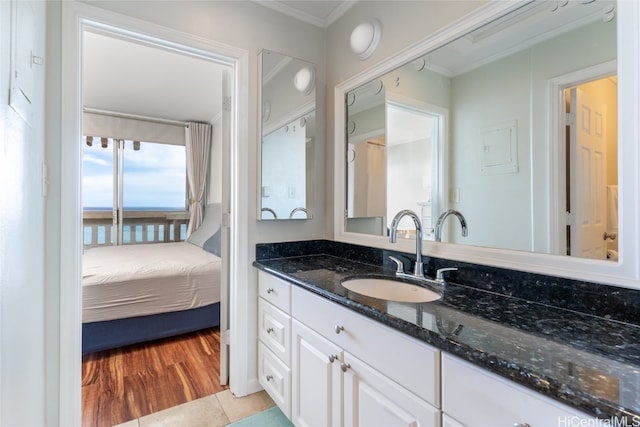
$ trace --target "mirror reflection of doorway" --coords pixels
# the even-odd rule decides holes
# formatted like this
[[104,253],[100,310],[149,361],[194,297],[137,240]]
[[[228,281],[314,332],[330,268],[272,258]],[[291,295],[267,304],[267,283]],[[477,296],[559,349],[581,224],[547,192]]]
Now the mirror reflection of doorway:
[[566,183],[567,238],[566,254],[584,258],[618,260],[618,215],[617,124],[617,77],[614,75],[564,88],[566,108]]

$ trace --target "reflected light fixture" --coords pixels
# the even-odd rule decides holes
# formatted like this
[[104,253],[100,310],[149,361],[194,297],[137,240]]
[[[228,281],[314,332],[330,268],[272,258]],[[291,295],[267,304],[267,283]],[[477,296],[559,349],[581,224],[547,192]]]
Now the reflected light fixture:
[[295,74],[293,83],[295,88],[300,92],[306,95],[310,94],[314,90],[315,86],[315,68],[310,66],[306,66],[302,68]]
[[101,137],[101,147],[104,148],[108,148],[108,138],[104,137]]
[[133,147],[134,151],[139,151],[140,149],[140,141],[133,141]]
[[370,20],[370,21],[362,23],[355,27],[351,34],[350,41],[351,50],[359,59],[364,60],[370,57],[376,50],[380,41],[381,35],[381,25],[379,21],[375,19]]
[[93,136],[87,136],[86,139],[86,145],[90,147],[92,146],[93,142]]
[[269,100],[265,100],[262,104],[262,119],[263,123],[267,122],[269,120],[271,113],[271,104]]

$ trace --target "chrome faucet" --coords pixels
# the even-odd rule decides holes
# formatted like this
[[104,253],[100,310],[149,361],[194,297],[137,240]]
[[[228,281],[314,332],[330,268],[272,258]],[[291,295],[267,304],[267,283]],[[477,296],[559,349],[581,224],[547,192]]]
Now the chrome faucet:
[[390,231],[389,239],[390,243],[396,243],[397,229],[400,221],[404,216],[408,216],[412,218],[414,222],[416,230],[416,259],[413,273],[415,277],[423,278],[424,272],[423,273],[422,250],[422,227],[420,219],[417,214],[410,210],[402,210],[396,214],[392,221]]
[[461,231],[463,237],[467,237],[468,233],[466,221],[463,215],[457,210],[449,209],[441,214],[437,220],[435,228],[435,242],[441,242],[441,238],[442,226],[444,221],[448,216],[453,215],[457,217],[460,222],[462,230]]
[[304,212],[307,219],[308,217],[308,211],[306,208],[302,207],[296,207],[291,211],[289,215],[289,219],[293,219],[294,214],[297,212]]
[[261,209],[261,212],[268,212],[272,214],[274,219],[278,219],[277,216],[276,212],[272,209],[267,207],[265,207]]

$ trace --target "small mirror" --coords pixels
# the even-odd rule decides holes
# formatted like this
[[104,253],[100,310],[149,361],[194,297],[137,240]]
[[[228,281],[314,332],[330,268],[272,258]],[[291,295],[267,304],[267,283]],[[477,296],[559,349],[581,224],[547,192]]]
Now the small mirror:
[[308,62],[268,50],[264,50],[260,53],[261,75],[261,162],[259,208],[258,219],[265,220],[307,219],[312,218],[313,157],[316,129],[315,65]]
[[[617,152],[616,1],[600,0],[593,2],[532,2],[346,93],[346,232],[386,236],[394,214],[403,209],[411,209],[422,218],[424,240],[597,259],[618,261],[618,175]],[[414,238],[414,224],[409,218],[397,228],[408,238]],[[463,215],[466,221],[447,216],[452,210]]]

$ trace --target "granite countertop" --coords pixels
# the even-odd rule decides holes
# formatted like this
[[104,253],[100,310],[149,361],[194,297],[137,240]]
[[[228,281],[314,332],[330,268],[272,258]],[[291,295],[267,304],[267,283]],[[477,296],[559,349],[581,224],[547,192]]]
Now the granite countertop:
[[599,418],[625,419],[631,426],[640,421],[640,326],[568,310],[451,282],[438,290],[444,296],[438,301],[418,304],[390,302],[363,296],[347,290],[340,284],[344,279],[365,275],[393,276],[392,270],[326,254],[308,255],[256,260],[254,266],[348,308],[536,391]]

